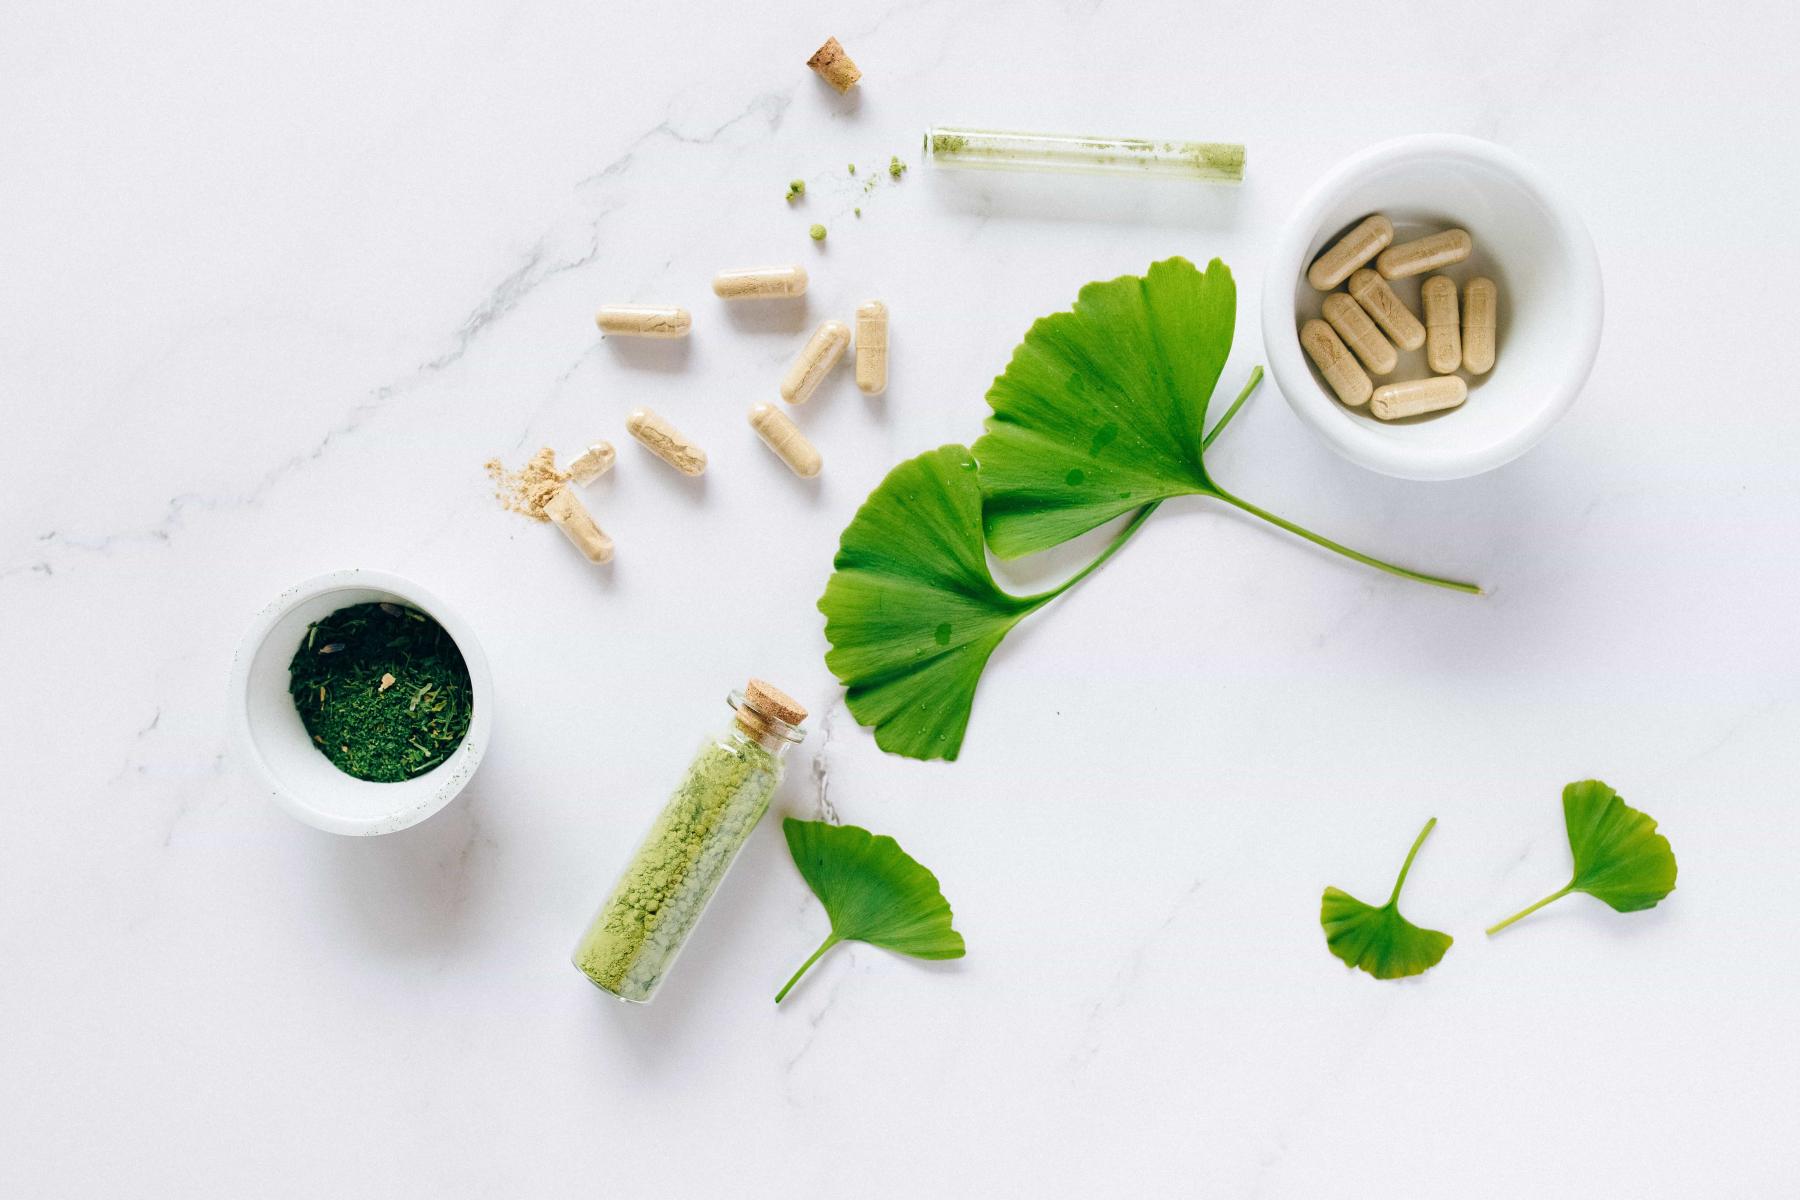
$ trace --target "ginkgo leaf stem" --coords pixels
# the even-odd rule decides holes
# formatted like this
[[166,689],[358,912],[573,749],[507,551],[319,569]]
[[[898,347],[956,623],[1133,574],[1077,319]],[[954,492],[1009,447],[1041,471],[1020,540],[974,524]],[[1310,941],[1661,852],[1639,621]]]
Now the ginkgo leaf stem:
[[1438,821],[1436,817],[1429,819],[1410,849],[1404,861],[1387,904],[1393,907],[1397,902],[1411,866],[1420,848]]
[[1201,451],[1208,449],[1237,413],[1260,383],[1264,374],[1264,367],[1259,363],[1252,371],[1246,383],[1232,404],[1210,431],[1204,435],[1201,444]]
[[1486,934],[1490,936],[1549,904],[1575,891],[1573,883],[1529,906],[1486,930]]
[[805,973],[829,950],[841,940],[834,931],[801,966],[780,990],[775,997],[775,1003],[779,1004]]
[[1479,585],[1421,573],[1371,557],[1316,534],[1225,491],[1215,483],[1212,491],[1221,500],[1321,547],[1382,571],[1404,578],[1469,594],[1481,595],[1482,591]]
[[1160,500],[1145,504],[1131,519],[1096,558],[1064,582],[1053,589],[1027,597],[1021,598],[1027,602],[1040,605],[1056,598],[1098,569],[1132,537],[1138,529],[1161,504]]

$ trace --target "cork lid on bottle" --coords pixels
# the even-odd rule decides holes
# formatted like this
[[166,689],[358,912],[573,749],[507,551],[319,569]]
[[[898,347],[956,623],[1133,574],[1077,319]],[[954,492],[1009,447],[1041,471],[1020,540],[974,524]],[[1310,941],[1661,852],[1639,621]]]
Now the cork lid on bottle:
[[752,678],[744,689],[743,695],[746,705],[765,717],[770,717],[792,726],[801,724],[807,716],[807,710],[785,692],[763,680]]

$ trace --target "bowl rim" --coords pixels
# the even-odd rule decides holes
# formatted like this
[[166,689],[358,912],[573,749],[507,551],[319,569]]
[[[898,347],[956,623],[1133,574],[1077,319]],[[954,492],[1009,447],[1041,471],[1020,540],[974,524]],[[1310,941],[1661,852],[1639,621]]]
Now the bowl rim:
[[[331,833],[366,836],[396,832],[418,824],[445,808],[466,786],[485,757],[493,721],[493,681],[489,662],[473,629],[457,610],[429,589],[395,573],[362,568],[349,568],[318,575],[288,587],[258,611],[241,637],[234,654],[229,685],[228,710],[232,747],[241,760],[249,763],[264,789],[282,809],[306,824]],[[278,624],[300,605],[335,591],[376,590],[392,593],[435,619],[454,640],[470,673],[473,709],[469,731],[449,759],[420,778],[442,777],[427,799],[372,817],[349,817],[319,808],[282,781],[267,762],[252,733],[248,689],[250,667]]]
[[[1263,339],[1274,380],[1296,415],[1342,457],[1390,476],[1419,480],[1447,480],[1467,477],[1499,467],[1528,451],[1565,415],[1585,384],[1598,353],[1605,307],[1597,253],[1582,217],[1541,171],[1511,150],[1483,139],[1458,134],[1421,134],[1387,140],[1354,153],[1331,168],[1308,190],[1282,227],[1264,273],[1262,303]],[[1326,209],[1340,193],[1366,175],[1404,161],[1419,158],[1460,159],[1509,175],[1543,207],[1567,252],[1573,285],[1561,301],[1563,318],[1574,326],[1569,344],[1577,348],[1560,373],[1553,394],[1534,413],[1505,436],[1476,448],[1454,449],[1397,441],[1342,417],[1338,402],[1314,380],[1301,348],[1292,298],[1310,245]]]

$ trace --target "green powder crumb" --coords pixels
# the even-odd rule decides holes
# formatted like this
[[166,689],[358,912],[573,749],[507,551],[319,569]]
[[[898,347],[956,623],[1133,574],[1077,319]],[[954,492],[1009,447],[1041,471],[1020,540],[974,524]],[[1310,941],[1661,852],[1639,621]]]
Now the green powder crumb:
[[806,186],[804,179],[795,179],[790,181],[785,198],[787,202],[791,204],[805,196]]
[[853,176],[857,173],[857,169],[854,163],[847,164],[847,171],[849,175]]
[[852,210],[855,217],[860,218],[862,214],[860,207],[858,207]]
[[891,156],[888,168],[888,174],[893,178],[897,180],[907,171],[907,165],[895,156]]
[[822,224],[814,223],[809,230],[809,235],[813,241],[822,241],[826,239],[827,235],[826,227]]
[[939,133],[932,136],[930,140],[930,149],[935,154],[955,154],[965,149],[967,145],[967,137],[960,135]]

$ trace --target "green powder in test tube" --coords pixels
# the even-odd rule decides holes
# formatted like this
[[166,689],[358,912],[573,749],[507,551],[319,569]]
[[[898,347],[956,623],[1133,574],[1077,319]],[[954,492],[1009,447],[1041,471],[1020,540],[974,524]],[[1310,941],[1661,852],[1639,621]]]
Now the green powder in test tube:
[[931,127],[924,135],[924,154],[935,166],[1004,170],[1153,175],[1223,183],[1242,182],[1246,153],[1242,144],[1172,141],[1014,132],[953,127]]

